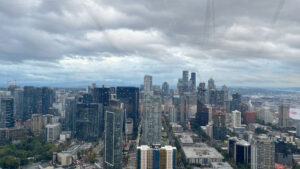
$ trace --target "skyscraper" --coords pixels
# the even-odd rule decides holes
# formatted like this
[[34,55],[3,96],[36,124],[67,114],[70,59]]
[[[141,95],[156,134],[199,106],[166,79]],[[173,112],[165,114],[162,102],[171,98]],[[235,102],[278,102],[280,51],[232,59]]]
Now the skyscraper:
[[234,159],[237,164],[250,164],[251,162],[251,148],[250,144],[246,141],[245,140],[241,140],[239,141],[235,144],[235,148]]
[[278,111],[279,115],[279,126],[285,128],[285,127],[289,127],[289,120],[290,120],[289,116],[289,112],[290,108],[289,104],[281,104],[279,107]]
[[204,82],[200,83],[199,82],[198,91],[198,101],[203,104],[206,104],[206,95],[205,91],[206,93],[205,84]]
[[42,87],[41,91],[42,107],[42,114],[49,114],[50,112],[50,107],[52,107],[52,105],[55,100],[55,94],[54,90],[48,87]]
[[162,96],[168,96],[170,94],[169,89],[169,84],[166,82],[165,81],[162,85]]
[[189,87],[191,92],[195,91],[196,89],[196,74],[197,73],[193,72],[191,74],[190,82],[190,86]]
[[75,123],[75,136],[80,140],[88,141],[97,139],[101,136],[103,131],[101,123],[102,119],[103,119],[102,114],[103,109],[102,104],[96,103],[87,104],[85,103],[78,103],[76,108]]
[[216,88],[215,82],[214,79],[210,78],[208,81],[208,90],[215,90]]
[[198,125],[202,126],[206,126],[208,124],[209,118],[209,111],[207,107],[203,104],[200,102],[198,102],[197,106],[196,121]]
[[[133,121],[134,128],[133,131],[135,132],[137,131],[139,120],[139,88],[133,87],[117,87],[116,91],[117,95],[117,99],[119,99],[123,104],[124,102],[124,108],[126,112],[126,118],[131,118]],[[136,134],[138,133],[134,133]]]
[[183,92],[187,92],[188,91],[189,77],[189,72],[185,70],[182,72],[182,83],[183,87],[182,85],[183,89],[182,88]]
[[236,94],[232,94],[231,110],[231,111],[238,110],[240,111],[241,109],[241,95],[238,93],[234,93]]
[[145,75],[144,78],[144,90],[145,94],[150,93],[152,89],[152,76],[149,75]]
[[100,103],[104,105],[102,106],[108,106],[109,104],[110,92],[110,88],[103,86],[101,87],[97,87],[92,89],[92,93],[93,103]]
[[274,169],[275,162],[275,146],[271,139],[264,135],[265,134],[254,137],[252,140],[251,147],[251,169]]
[[110,104],[105,113],[105,127],[104,148],[104,168],[107,169],[118,169],[122,168],[122,150],[123,146],[122,143],[123,136],[122,132],[123,128],[123,116],[124,110],[123,103],[122,103],[118,100],[111,100]]
[[147,145],[143,145],[137,148],[137,169],[175,169],[176,167],[176,148],[171,146],[166,146],[162,147],[159,145],[153,145],[149,146]]
[[23,119],[24,121],[30,119],[32,115],[32,114],[36,114],[41,113],[41,106],[42,102],[41,93],[41,89],[36,87],[30,86],[24,86],[23,106]]
[[13,98],[1,98],[0,101],[1,105],[0,110],[0,128],[10,128],[14,127],[14,102]]
[[226,138],[226,127],[225,123],[226,121],[226,117],[225,113],[221,112],[217,112],[213,114],[213,138],[217,140],[225,140]]
[[149,145],[156,144],[160,144],[161,136],[161,100],[160,96],[150,94],[146,94],[143,100],[143,112],[142,131],[143,129],[142,140],[143,144]]

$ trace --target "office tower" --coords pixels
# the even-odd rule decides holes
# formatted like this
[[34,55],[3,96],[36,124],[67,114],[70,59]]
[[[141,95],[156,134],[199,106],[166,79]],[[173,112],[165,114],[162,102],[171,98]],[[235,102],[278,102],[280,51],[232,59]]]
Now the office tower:
[[279,115],[279,126],[285,128],[285,127],[289,127],[289,120],[290,120],[289,116],[289,112],[290,108],[289,104],[281,104],[279,107],[278,111]]
[[41,91],[42,107],[42,114],[50,114],[50,107],[52,107],[53,102],[54,104],[55,98],[55,94],[54,90],[48,87],[42,87]]
[[74,119],[75,121],[76,107],[76,98],[74,97],[66,97],[65,100],[65,130],[69,131],[73,131],[74,133],[75,128],[75,124]]
[[101,87],[99,87],[92,89],[92,93],[93,103],[100,103],[104,105],[102,106],[108,106],[109,104],[110,92],[110,88],[103,86]]
[[218,104],[217,103],[217,90],[213,89],[211,89],[210,91],[209,89],[208,96],[209,96],[208,99],[208,103],[214,105]]
[[229,100],[229,93],[228,89],[226,85],[224,85],[222,86],[222,90],[224,93],[224,100],[225,102]]
[[226,127],[225,123],[226,121],[226,117],[225,113],[221,112],[217,112],[213,114],[213,138],[216,140],[225,140],[226,138]]
[[218,106],[222,106],[223,107],[225,102],[224,98],[225,100],[225,94],[223,90],[217,90],[216,93],[216,105]]
[[236,110],[234,111],[232,111],[232,127],[237,128],[237,127],[241,127],[241,112]]
[[143,112],[142,131],[143,131],[142,138],[142,142],[147,145],[158,144],[160,143],[161,137],[161,100],[160,96],[155,95],[147,94],[143,100]]
[[88,141],[97,139],[101,136],[103,131],[101,123],[102,122],[104,118],[102,116],[103,112],[103,105],[98,103],[84,104],[86,103],[78,103],[76,107],[75,124],[75,137],[76,137],[80,140]]
[[196,89],[196,74],[197,73],[193,72],[191,74],[190,83],[190,87],[189,85],[190,91],[190,92],[194,92]]
[[211,90],[216,90],[216,87],[214,79],[210,78],[208,81],[208,88],[209,92]]
[[240,140],[236,137],[230,137],[228,140],[228,151],[229,157],[234,158],[235,152],[235,147],[236,143]]
[[249,143],[247,141],[243,140],[238,140],[240,141],[236,142],[235,147],[234,159],[237,165],[238,164],[250,164],[251,162],[251,147]]
[[137,169],[175,169],[176,167],[176,147],[168,146],[161,147],[160,145],[150,145],[152,146],[144,145],[139,146],[141,147],[137,147]]
[[231,111],[238,110],[240,111],[241,109],[241,95],[238,93],[234,93],[236,94],[232,94],[231,110]]
[[252,139],[251,148],[251,169],[274,169],[275,162],[275,146],[271,139],[265,135],[263,134],[258,136],[257,136]]
[[144,78],[144,93],[146,94],[151,92],[152,90],[152,76],[148,75],[145,75]]
[[55,124],[50,124],[46,125],[46,137],[48,142],[52,142],[58,139],[60,135],[61,131],[61,124],[59,123],[53,123]]
[[293,151],[289,143],[286,141],[282,139],[278,139],[274,141],[275,147],[275,163],[278,163],[283,165],[289,168],[292,168],[293,164]]
[[32,114],[36,114],[41,113],[41,106],[42,102],[41,93],[41,89],[39,88],[34,87],[30,86],[24,86],[23,104],[23,121],[25,121],[31,118]]
[[124,110],[123,103],[122,103],[118,100],[111,100],[110,104],[105,113],[105,127],[104,148],[104,168],[107,169],[118,169],[122,168],[122,156],[123,144],[122,140],[123,134],[122,135],[123,125],[123,116]]
[[162,96],[169,96],[170,94],[169,88],[169,84],[166,82],[165,81],[162,85]]
[[182,95],[184,93],[183,88],[183,82],[181,78],[179,80],[178,78],[177,87],[179,96],[180,95]]
[[188,92],[188,88],[189,80],[188,82],[189,78],[189,72],[187,71],[183,71],[182,74],[182,86],[183,84],[182,89],[183,93],[186,92]]
[[205,91],[206,93],[205,84],[204,82],[200,83],[199,82],[198,91],[198,101],[203,104],[206,104],[206,95]]
[[9,87],[9,91],[11,92],[11,96],[13,97],[14,101],[14,116],[15,120],[19,120],[22,119],[23,113],[23,94],[24,96],[23,90],[22,88],[14,87]]
[[160,95],[161,97],[161,90],[159,85],[153,85],[152,88],[153,94],[156,95]]
[[[124,107],[126,114],[126,118],[131,118],[133,121],[134,128],[133,131],[137,131],[138,126],[139,122],[139,88],[133,87],[117,87],[116,91],[117,95],[117,99],[119,99],[123,104],[124,102]],[[138,133],[134,133],[136,134]]]
[[14,102],[13,98],[3,97],[5,98],[0,98],[1,107],[0,108],[0,128],[10,128],[14,127]]
[[251,123],[255,123],[256,121],[256,113],[251,111],[246,111],[245,114],[244,118],[244,122],[247,124]]
[[197,106],[196,121],[198,125],[202,126],[206,126],[208,124],[209,118],[209,111],[207,107],[203,104],[200,102],[198,102]]
[[[84,93],[83,95],[82,93],[82,103],[89,104],[89,103],[93,103],[94,101],[93,102],[93,98],[92,94],[88,93]],[[92,90],[92,92],[94,88],[95,89],[94,87]]]
[[180,96],[180,121],[182,125],[186,125],[190,119],[192,115],[192,117],[194,117],[197,111],[197,97],[196,93],[187,92]]

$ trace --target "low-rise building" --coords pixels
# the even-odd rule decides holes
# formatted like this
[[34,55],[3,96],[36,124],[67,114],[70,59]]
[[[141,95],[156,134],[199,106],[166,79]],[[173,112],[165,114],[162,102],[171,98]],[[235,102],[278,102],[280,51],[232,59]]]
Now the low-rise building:
[[207,145],[203,143],[199,144],[194,145],[196,146],[183,146],[183,150],[185,154],[187,161],[189,164],[194,165],[200,164],[202,166],[211,166],[209,165],[213,162],[223,162],[221,161],[225,158],[214,148],[210,147]]

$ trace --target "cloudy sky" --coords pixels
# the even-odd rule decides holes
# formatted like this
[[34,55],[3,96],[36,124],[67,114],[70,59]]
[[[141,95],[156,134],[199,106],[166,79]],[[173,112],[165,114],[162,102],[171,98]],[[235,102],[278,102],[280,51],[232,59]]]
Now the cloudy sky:
[[[206,0],[81,0],[0,0],[0,85],[6,85],[8,80],[17,80],[18,84],[25,85],[30,84],[55,86],[59,85],[74,86],[86,85],[92,82],[111,85],[137,85],[143,82],[143,76],[151,73],[155,84],[161,84],[165,81],[175,85],[183,70],[196,71],[198,81],[207,81],[211,76],[215,79],[218,85],[226,84],[230,86],[299,87],[300,83],[300,1],[268,0],[214,0],[214,10],[206,11],[207,7]],[[214,12],[214,18],[209,14]]]

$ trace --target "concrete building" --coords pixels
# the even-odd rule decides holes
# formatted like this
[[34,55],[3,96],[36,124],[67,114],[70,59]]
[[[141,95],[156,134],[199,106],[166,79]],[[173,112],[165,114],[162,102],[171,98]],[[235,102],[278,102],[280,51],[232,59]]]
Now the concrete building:
[[189,164],[194,165],[200,164],[202,166],[210,166],[211,162],[222,162],[224,158],[215,148],[210,147],[203,143],[197,146],[183,146],[183,150],[185,154],[187,161]]
[[290,127],[289,121],[290,121],[289,115],[290,105],[288,104],[281,104],[279,107],[278,111],[279,117],[279,126],[284,128],[286,127]]
[[275,146],[274,144],[270,138],[263,134],[264,135],[260,135],[253,138],[251,144],[251,169],[274,169],[275,161]]
[[161,120],[161,100],[160,96],[150,94],[146,94],[143,100],[143,121],[142,128],[143,132],[142,137],[142,143],[146,145],[160,144],[161,138],[161,127],[162,129]]
[[4,97],[0,98],[0,128],[10,128],[14,127],[14,102],[13,98],[7,97]]
[[147,94],[151,92],[152,90],[152,76],[148,75],[145,75],[144,78],[144,93]]
[[55,124],[50,124],[46,125],[46,137],[48,142],[52,142],[58,139],[59,139],[61,131],[61,127],[60,123],[53,123]]
[[68,166],[72,164],[73,162],[72,154],[67,152],[59,152],[61,153],[57,153],[57,160],[60,166]]
[[241,112],[237,110],[233,110],[235,111],[232,111],[232,127],[237,128],[237,127],[241,127]]
[[146,145],[141,145],[143,146],[137,147],[137,169],[175,169],[176,167],[176,148],[171,146],[166,146],[162,147],[159,145],[154,145],[150,146]]
[[211,165],[212,169],[233,169],[230,165],[229,163],[225,162],[212,162]]

